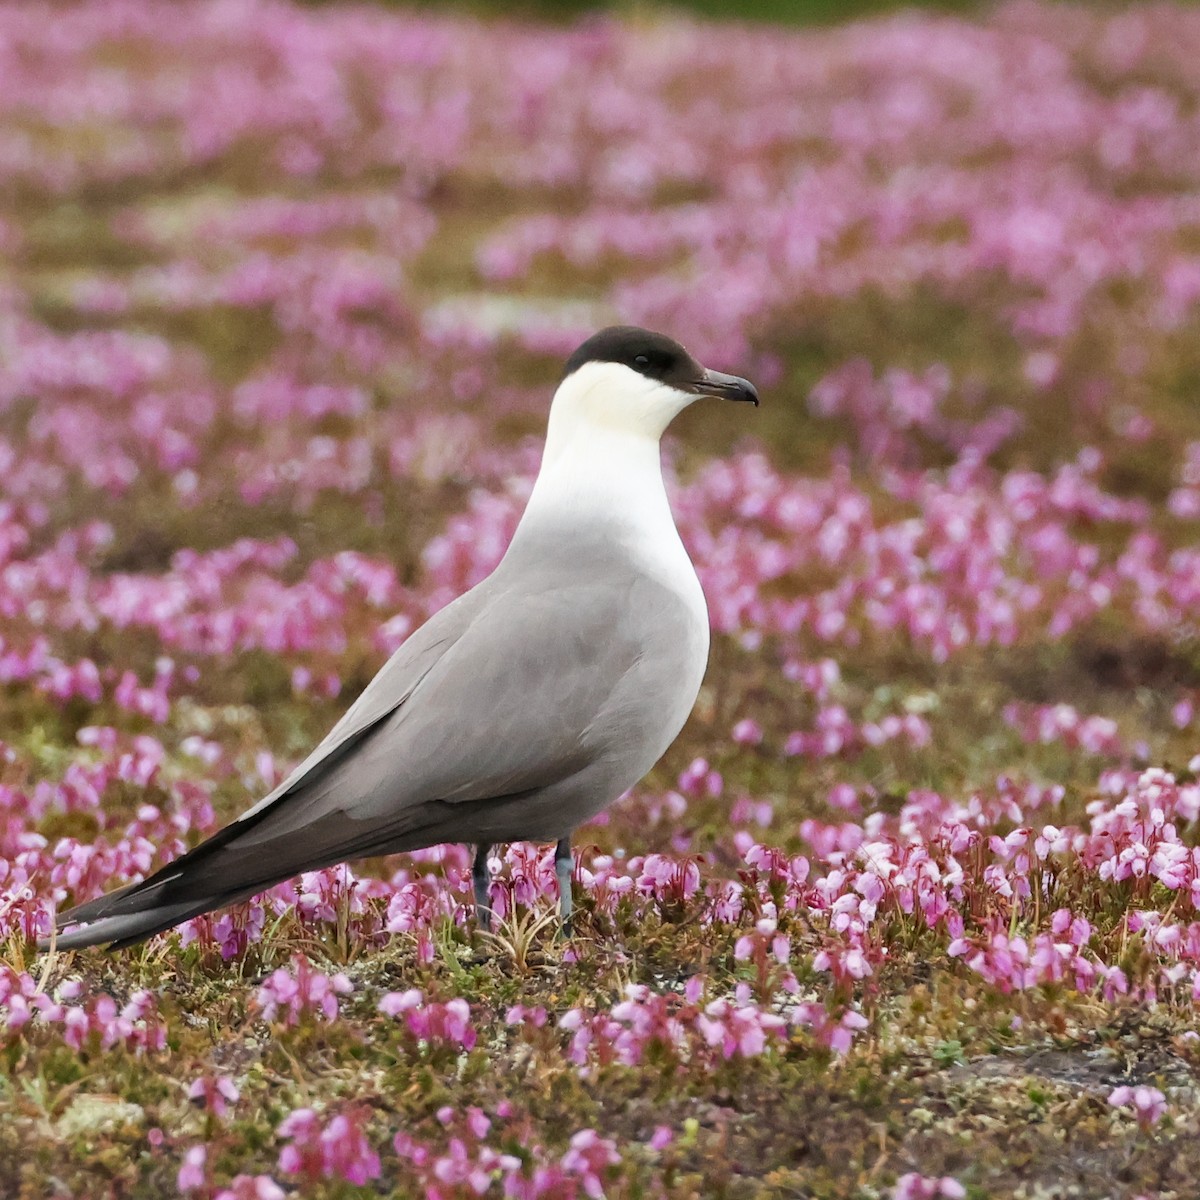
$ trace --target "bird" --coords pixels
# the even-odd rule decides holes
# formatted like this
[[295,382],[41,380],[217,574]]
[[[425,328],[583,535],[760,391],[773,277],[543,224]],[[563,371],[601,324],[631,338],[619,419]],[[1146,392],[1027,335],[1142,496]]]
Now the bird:
[[746,379],[704,368],[681,344],[666,335],[633,326],[611,326],[592,335],[571,354],[551,402],[540,470],[507,550],[491,574],[430,617],[405,640],[321,742],[275,789],[206,840],[146,878],[61,913],[45,946],[72,949],[107,944],[110,951],[132,945],[199,915],[242,901],[292,876],[352,860],[459,842],[474,847],[472,878],[477,919],[490,922],[488,857],[493,846],[514,841],[553,843],[563,925],[571,919],[572,832],[643,779],[679,734],[697,699],[709,656],[709,624],[705,596],[676,527],[661,472],[660,439],[673,418],[702,396],[759,404],[756,387]]

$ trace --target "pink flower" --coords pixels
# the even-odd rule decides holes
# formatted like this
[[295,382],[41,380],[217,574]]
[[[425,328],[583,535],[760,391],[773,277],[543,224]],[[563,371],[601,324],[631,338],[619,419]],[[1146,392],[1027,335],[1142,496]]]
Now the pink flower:
[[641,863],[641,872],[637,880],[638,891],[646,895],[651,895],[661,902],[671,904],[682,904],[694,895],[700,884],[699,868],[691,858],[678,863],[659,854],[649,854]]
[[744,746],[755,746],[761,744],[763,737],[763,730],[757,722],[749,718],[744,718],[734,725],[731,736],[736,744]]
[[379,1002],[379,1010],[389,1016],[404,1016],[407,1028],[419,1041],[435,1043],[443,1042],[469,1050],[475,1045],[476,1034],[470,1022],[470,1006],[460,997],[446,1002],[426,1002],[419,989],[411,989],[404,993],[386,993]]
[[530,1008],[520,1003],[509,1008],[505,1015],[505,1023],[511,1025],[525,1024],[527,1023],[539,1028],[547,1023],[548,1015],[544,1007],[540,1006]]
[[604,1193],[604,1181],[609,1169],[620,1162],[620,1157],[611,1141],[601,1137],[592,1130],[587,1129],[574,1134],[570,1141],[570,1147],[560,1162],[564,1171],[578,1179],[586,1195],[596,1200],[602,1200]]
[[1156,1124],[1167,1111],[1166,1099],[1163,1093],[1157,1089],[1143,1085],[1131,1086],[1123,1085],[1114,1089],[1108,1097],[1108,1104],[1116,1108],[1128,1108],[1136,1114],[1140,1126],[1146,1131]]
[[177,1176],[177,1187],[184,1193],[198,1191],[207,1186],[207,1173],[206,1164],[207,1152],[205,1146],[193,1146],[187,1150]]
[[259,988],[256,999],[266,1021],[274,1021],[282,1014],[284,1022],[288,1026],[296,1025],[307,1015],[316,1015],[330,1022],[337,1017],[339,1009],[337,996],[353,993],[353,985],[347,976],[342,973],[329,976],[311,967],[305,955],[294,955],[289,968],[277,968]]
[[294,1111],[281,1122],[277,1130],[277,1135],[290,1140],[280,1153],[279,1169],[286,1174],[299,1175],[311,1183],[322,1179],[339,1178],[360,1186],[380,1175],[380,1160],[368,1143],[362,1128],[360,1115],[354,1111],[334,1116],[324,1127],[312,1109],[303,1108]]
[[902,1176],[895,1185],[891,1194],[891,1200],[935,1200],[940,1197],[950,1200],[963,1200],[967,1193],[963,1185],[951,1177],[928,1178],[913,1172]]
[[215,1200],[286,1200],[286,1192],[267,1175],[252,1176],[241,1174],[233,1179],[229,1188],[220,1189],[215,1196]]
[[193,1080],[188,1089],[188,1099],[198,1103],[219,1118],[223,1118],[227,1114],[229,1104],[237,1104],[240,1094],[233,1080],[224,1076],[215,1077],[205,1076]]

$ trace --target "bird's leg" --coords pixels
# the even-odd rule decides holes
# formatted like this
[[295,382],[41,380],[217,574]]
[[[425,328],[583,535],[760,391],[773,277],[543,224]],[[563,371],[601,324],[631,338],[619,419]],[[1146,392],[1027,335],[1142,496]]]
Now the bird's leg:
[[490,929],[492,914],[489,895],[490,875],[488,864],[490,845],[482,843],[477,845],[472,872],[476,918],[481,929]]
[[572,882],[574,863],[569,836],[557,842],[555,852],[555,871],[560,894],[560,910],[564,932],[569,932],[573,907],[572,894]]

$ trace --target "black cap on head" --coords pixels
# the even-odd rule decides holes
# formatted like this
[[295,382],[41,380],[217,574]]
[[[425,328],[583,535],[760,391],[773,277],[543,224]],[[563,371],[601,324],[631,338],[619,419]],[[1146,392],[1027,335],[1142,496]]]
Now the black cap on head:
[[596,333],[576,349],[565,364],[564,379],[589,362],[616,363],[674,388],[699,395],[718,395],[728,399],[743,400],[758,404],[757,390],[746,380],[706,369],[694,359],[682,345],[666,335],[633,326],[610,326]]
[[578,347],[568,360],[564,374],[569,375],[589,361],[612,362],[627,366],[640,373],[667,383],[683,383],[695,380],[703,370],[682,345],[665,335],[633,326],[611,326],[599,331]]

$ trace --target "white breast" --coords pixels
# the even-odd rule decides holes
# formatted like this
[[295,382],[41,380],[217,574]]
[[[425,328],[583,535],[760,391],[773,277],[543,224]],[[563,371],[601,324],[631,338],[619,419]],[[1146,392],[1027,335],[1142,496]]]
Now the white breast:
[[664,495],[663,505],[651,511],[643,510],[626,527],[624,542],[630,557],[640,570],[678,595],[704,632],[704,653],[707,654],[709,621],[706,601],[693,564],[680,537]]
[[698,687],[707,661],[709,634],[707,606],[696,573],[679,536],[667,498],[660,462],[660,437],[671,417],[693,399],[619,366],[593,362],[567,377],[554,396],[541,469],[513,542],[513,551],[525,540],[570,545],[572,539],[600,535],[635,568],[679,596],[688,628],[679,631],[689,641],[687,659],[694,665],[695,679],[681,680],[681,688]]
[[570,539],[576,531],[604,530],[614,547],[619,546],[639,569],[677,594],[707,630],[707,607],[696,573],[680,538],[666,494],[657,439],[601,428],[558,448],[548,442],[546,456],[514,541],[515,546],[525,533],[546,536],[553,528],[561,538]]

